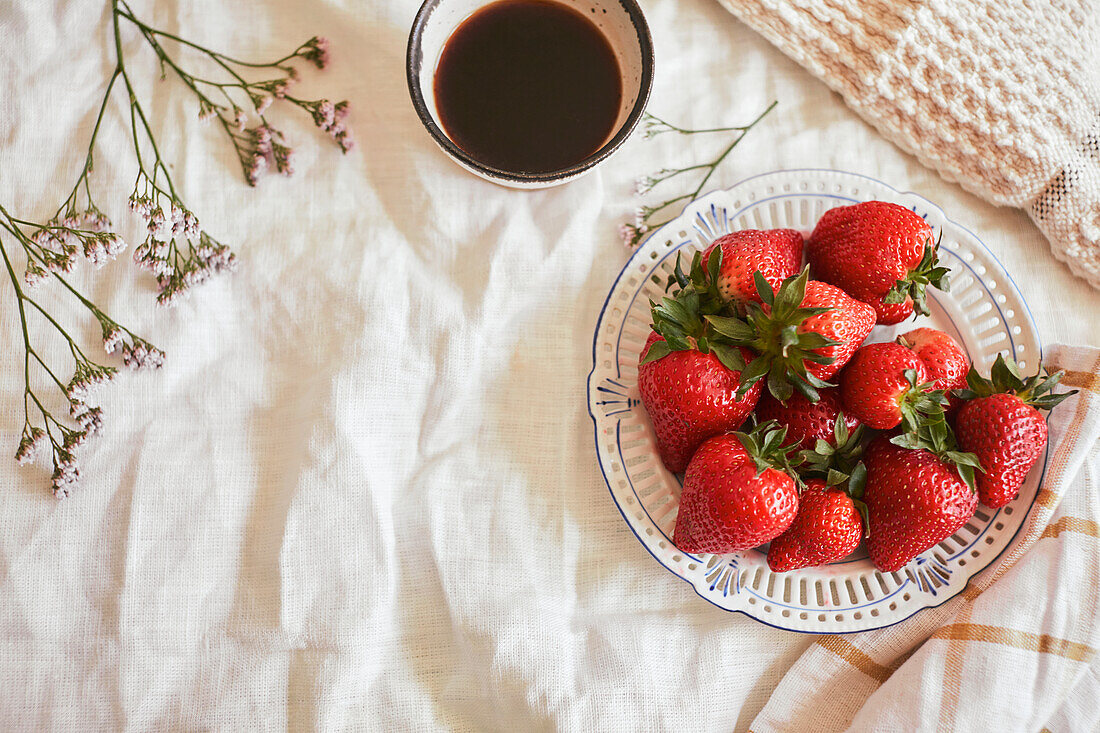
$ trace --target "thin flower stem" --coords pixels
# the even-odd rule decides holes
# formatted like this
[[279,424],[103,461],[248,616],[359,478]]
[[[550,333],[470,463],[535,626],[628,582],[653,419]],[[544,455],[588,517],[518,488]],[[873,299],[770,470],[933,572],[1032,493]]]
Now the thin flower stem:
[[691,165],[683,168],[670,170],[664,169],[656,173],[638,180],[637,184],[639,193],[644,193],[661,183],[691,171],[706,170],[693,191],[666,200],[656,206],[646,206],[639,209],[634,222],[620,226],[620,233],[627,246],[634,246],[649,232],[668,223],[672,218],[656,223],[652,221],[654,216],[675,204],[686,200],[691,201],[697,198],[718,168],[749,132],[778,104],[774,101],[755,119],[747,125],[692,130],[675,126],[656,116],[647,113],[646,119],[651,131],[647,136],[673,131],[686,135],[702,133],[721,132],[739,132],[714,160],[708,163]]
[[153,181],[154,185],[158,167],[164,174],[172,199],[178,198],[171,178],[161,156],[153,133],[151,127],[140,103],[135,97],[133,100],[133,106],[141,120],[147,136],[151,144],[156,159],[154,165],[154,177]]
[[152,129],[138,100],[125,66],[124,55],[121,42],[121,34],[118,20],[120,13],[118,9],[118,0],[111,0],[114,9],[113,20],[114,36],[117,59],[117,64],[128,92],[131,110],[131,125],[135,150],[138,159],[139,167],[144,168],[140,151],[140,145],[137,134],[137,127],[134,112],[141,121],[146,134],[152,147],[155,158],[152,169],[153,175],[151,182],[155,187],[158,168],[163,172],[173,199],[175,196],[175,190],[171,177],[163,163]]
[[38,358],[30,344],[24,301],[25,297],[2,240],[0,240],[0,253],[3,257],[6,268],[17,297],[17,303],[19,311],[24,345],[24,374],[25,378],[24,399],[24,409],[25,425],[30,424],[29,411],[27,401],[28,397],[35,402],[43,413],[44,418],[49,414],[30,388],[30,360],[32,353]]
[[657,206],[650,209],[646,217],[647,220],[651,216],[680,201],[687,199],[693,199],[696,194],[691,193],[687,193],[665,201]]
[[[147,26],[139,23],[132,17],[123,13],[123,16],[135,21],[144,36],[150,44],[157,56],[171,68],[185,85],[193,91],[199,99],[213,108],[220,108],[209,97],[196,86],[196,82],[204,83],[217,88],[231,105],[236,107],[236,103],[226,91],[225,87],[235,88],[239,87],[247,91],[247,87],[241,84],[221,84],[211,81],[195,77],[182,69],[167,53],[152,35]],[[238,139],[222,115],[218,114],[218,119],[224,131],[230,139],[240,158],[241,154]],[[169,183],[171,188],[171,179]]]
[[[66,340],[72,349],[79,353],[79,357],[77,361],[83,360],[88,361],[87,357],[77,344],[73,340],[64,328],[37,302],[28,296],[24,295],[22,299],[32,305],[50,322]],[[73,356],[76,357],[76,352]]]
[[92,169],[95,143],[114,84],[121,72],[121,66],[117,63],[109,80],[100,105],[89,144],[84,166],[81,174],[68,197],[57,211],[55,218],[64,209],[73,202],[80,186],[83,182],[91,204],[91,197],[87,182],[88,174]]
[[53,380],[58,386],[61,391],[65,393],[65,386],[61,381],[47,365],[37,353],[38,352],[32,352],[33,356],[39,364]]
[[736,137],[710,166],[710,169],[696,188],[692,195],[693,200],[699,194],[704,186],[711,177],[715,170],[753,127],[769,113],[777,105],[777,101],[773,101],[759,116],[748,125],[741,130],[741,134]]
[[746,131],[751,128],[751,124],[747,126],[735,126],[711,128],[699,129],[689,129],[676,126],[654,115],[647,113],[648,117],[673,131],[686,135],[720,132],[741,131]]
[[150,44],[157,56],[174,70],[179,78],[196,94],[202,99],[213,105],[211,100],[200,90],[196,87],[195,82],[199,82],[220,88],[221,84],[196,77],[182,70],[168,55],[160,45],[145,29],[141,29],[143,35]]
[[271,63],[260,63],[246,62],[209,49],[186,39],[171,33],[149,26],[137,18],[130,6],[123,0],[122,4],[126,10],[118,10],[118,1],[115,2],[116,14],[126,18],[141,28],[155,35],[165,37],[206,54],[216,60],[223,60],[241,66],[253,68],[273,68],[296,57],[305,45],[301,45],[292,53]]

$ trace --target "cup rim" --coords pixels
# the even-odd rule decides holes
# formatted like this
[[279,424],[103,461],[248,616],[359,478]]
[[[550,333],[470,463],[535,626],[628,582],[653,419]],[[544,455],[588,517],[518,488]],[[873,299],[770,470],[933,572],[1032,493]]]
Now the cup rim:
[[[422,34],[427,20],[443,0],[424,0],[414,19],[407,46],[406,63],[407,84],[414,107],[422,123],[439,146],[455,159],[476,172],[489,178],[520,184],[548,183],[571,178],[588,170],[604,160],[617,150],[633,132],[644,113],[652,89],[654,56],[652,40],[647,22],[636,0],[618,0],[634,27],[640,47],[641,75],[638,97],[624,122],[610,140],[589,156],[570,166],[559,170],[537,173],[525,173],[505,170],[482,163],[458,147],[435,122],[427,106],[419,80],[423,61]],[[487,0],[482,7],[497,1]]]

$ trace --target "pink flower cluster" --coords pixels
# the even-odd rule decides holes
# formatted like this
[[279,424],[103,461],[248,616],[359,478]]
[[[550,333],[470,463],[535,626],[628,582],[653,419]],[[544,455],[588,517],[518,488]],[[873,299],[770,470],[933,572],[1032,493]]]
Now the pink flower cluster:
[[[145,241],[134,249],[134,260],[137,265],[156,276],[160,291],[157,300],[159,305],[171,305],[182,295],[213,275],[233,268],[236,263],[235,255],[226,247],[202,232],[198,219],[175,200],[171,202],[167,212],[152,198],[135,192],[130,199],[131,208],[147,221],[148,235]],[[192,242],[196,239],[200,240],[197,248]],[[177,239],[183,243],[177,246]]]
[[164,306],[174,305],[178,298],[215,275],[234,270],[237,263],[236,257],[229,247],[214,240],[203,233],[200,244],[182,266],[178,266],[166,273],[157,274],[157,282],[161,289],[157,299],[158,304]]
[[46,431],[38,427],[33,427],[26,425],[15,455],[16,462],[22,465],[29,465],[40,457],[50,441],[49,440]]
[[345,154],[354,147],[355,142],[345,121],[349,111],[349,103],[344,101],[334,104],[325,98],[309,105],[315,125],[331,136]]
[[261,175],[273,166],[276,172],[288,176],[293,174],[292,158],[294,149],[281,143],[282,135],[278,130],[265,123],[247,131],[251,147],[239,152],[241,156],[246,178],[251,186],[256,186]]
[[80,361],[77,365],[73,376],[65,389],[65,396],[72,402],[84,402],[101,387],[111,381],[118,371],[114,368],[100,365],[86,361]]
[[305,43],[298,52],[297,55],[312,63],[319,69],[325,69],[328,65],[330,61],[329,48],[329,42],[327,38],[315,36]]
[[35,231],[30,237],[30,242],[35,245],[38,258],[29,260],[24,277],[29,286],[35,286],[48,276],[48,271],[67,273],[72,271],[78,254],[82,253],[86,259],[96,267],[101,267],[125,249],[126,243],[120,236],[107,230],[111,223],[104,214],[93,208],[83,212],[70,214],[62,218],[55,218]]
[[112,321],[108,320],[101,321],[103,342],[106,353],[113,354],[121,350],[124,364],[132,369],[138,370],[145,369],[159,369],[163,364],[165,357],[165,353],[148,342],[125,330]]

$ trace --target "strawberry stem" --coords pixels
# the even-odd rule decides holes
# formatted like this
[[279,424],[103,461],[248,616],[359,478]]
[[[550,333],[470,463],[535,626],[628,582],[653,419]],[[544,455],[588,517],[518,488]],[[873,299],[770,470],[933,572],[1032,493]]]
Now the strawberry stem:
[[919,314],[926,316],[932,315],[926,303],[926,289],[930,285],[944,292],[949,291],[949,269],[938,265],[938,257],[939,239],[934,245],[929,237],[926,241],[921,260],[916,267],[903,278],[896,281],[895,285],[884,295],[883,302],[887,304],[901,304],[908,296],[912,299],[914,310]]
[[[745,370],[745,360],[735,345],[710,323],[709,319],[727,311],[728,307],[718,292],[716,283],[723,256],[721,247],[715,247],[704,264],[701,252],[695,251],[688,274],[683,273],[681,257],[677,255],[673,273],[667,279],[664,290],[670,294],[657,303],[651,300],[652,329],[663,338],[664,342],[654,342],[642,360],[641,365],[663,358],[673,351],[697,350],[704,354],[712,353],[731,371]],[[659,284],[660,280],[654,275],[653,280]]]
[[763,304],[749,303],[745,319],[707,317],[710,324],[732,344],[750,348],[759,355],[747,365],[743,373],[738,395],[743,395],[757,381],[766,377],[769,392],[782,403],[788,400],[796,389],[814,404],[820,400],[818,389],[833,386],[807,371],[807,363],[830,364],[834,359],[817,351],[840,343],[813,331],[800,331],[799,327],[807,318],[827,312],[830,308],[801,307],[809,275],[808,267],[800,273],[787,278],[775,292],[760,272],[753,275],[757,290]]
[[903,433],[890,439],[891,443],[903,448],[929,451],[945,462],[954,465],[960,477],[972,492],[976,491],[975,479],[977,471],[986,472],[975,453],[961,451],[954,433],[948,424],[941,408],[938,414],[934,413],[921,420],[915,429]]
[[785,473],[795,479],[799,486],[803,485],[795,468],[802,463],[801,455],[797,450],[798,440],[784,445],[787,434],[787,426],[780,427],[776,421],[772,420],[755,426],[750,431],[738,431],[733,433],[748,453],[756,468],[758,476],[766,470],[772,468]]
[[1022,377],[1017,364],[1012,358],[1006,359],[1004,354],[999,354],[992,368],[989,379],[981,377],[973,366],[967,375],[968,389],[954,390],[954,394],[964,400],[969,400],[1000,393],[1013,394],[1026,404],[1040,410],[1051,410],[1069,396],[1077,393],[1077,390],[1055,394],[1053,390],[1059,383],[1065,372],[1061,370],[1049,376],[1041,366],[1036,374],[1026,379]]

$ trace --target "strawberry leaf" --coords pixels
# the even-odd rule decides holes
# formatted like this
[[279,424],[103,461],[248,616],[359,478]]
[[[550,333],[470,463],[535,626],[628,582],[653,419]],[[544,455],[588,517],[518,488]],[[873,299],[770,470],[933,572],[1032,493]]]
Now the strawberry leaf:
[[863,462],[858,462],[853,468],[849,477],[848,491],[850,496],[854,499],[862,499],[865,492],[867,477],[867,470]]
[[[683,327],[688,328],[696,318],[688,307],[689,301],[682,302],[675,299],[666,297],[662,299],[662,303],[658,307],[662,316],[666,319]],[[697,296],[694,302],[697,307]]]
[[754,334],[754,329],[741,319],[734,317],[728,317],[709,315],[705,317],[713,330],[725,337],[738,341],[746,341],[751,340]]
[[681,253],[677,251],[673,274],[669,276],[665,289],[667,293],[675,283],[681,289],[687,288],[690,282],[682,270]]
[[781,372],[773,370],[768,373],[768,388],[773,397],[784,403],[792,397],[794,390],[794,385]]
[[801,380],[794,380],[792,383],[795,389],[809,401],[814,404],[821,400],[820,393],[810,384]]
[[797,442],[784,445],[787,433],[787,427],[779,427],[775,421],[768,421],[756,426],[750,431],[738,431],[733,433],[741,443],[753,461],[759,475],[770,467],[785,473],[800,482],[795,469],[800,460],[796,452]]
[[710,282],[716,284],[719,276],[723,257],[722,246],[715,246],[708,258],[707,267],[708,278]]
[[956,466],[957,471],[961,479],[972,492],[972,493],[976,493],[976,480],[974,467],[967,465],[961,464]]
[[1016,362],[1002,353],[998,355],[991,369],[989,378],[982,377],[972,365],[967,375],[968,390],[955,390],[954,394],[964,400],[972,400],[1000,393],[1014,394],[1024,403],[1041,410],[1050,410],[1072,394],[1076,394],[1077,390],[1056,394],[1051,391],[1059,384],[1064,372],[1060,371],[1050,375],[1041,367],[1036,374],[1024,379]]
[[919,314],[927,316],[931,314],[926,301],[926,290],[929,285],[945,292],[949,290],[949,268],[938,266],[938,255],[939,241],[933,244],[930,237],[925,244],[921,260],[915,268],[907,273],[905,277],[899,280],[883,295],[883,303],[900,304],[908,297],[912,298],[914,311]]
[[764,304],[771,306],[774,301],[774,293],[770,285],[761,272],[757,271],[754,275],[754,284],[758,294]]
[[719,343],[710,343],[710,349],[724,366],[732,371],[743,372],[746,367],[744,359],[739,349]]
[[859,513],[860,514],[864,537],[870,537],[869,511],[865,502],[861,500],[853,499],[853,504]]
[[916,433],[905,433],[892,437],[889,442],[897,446],[908,449],[922,449],[924,445]]
[[809,270],[805,267],[800,274],[788,278],[782,283],[774,300],[773,309],[775,317],[781,319],[789,318],[800,305],[804,299]]
[[750,362],[741,374],[741,385],[738,390],[737,395],[739,397],[743,396],[751,387],[754,383],[763,377],[769,372],[770,366],[768,358],[764,356],[759,356]]
[[660,359],[670,354],[672,350],[666,341],[655,341],[650,346],[645,356],[640,363],[640,366]]
[[883,302],[887,304],[900,304],[904,302],[907,296],[908,286],[905,281],[899,280],[883,297]]

